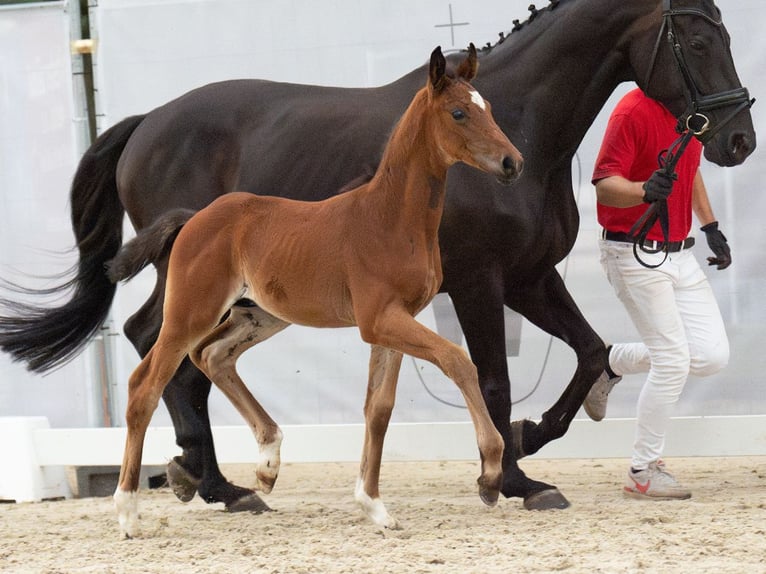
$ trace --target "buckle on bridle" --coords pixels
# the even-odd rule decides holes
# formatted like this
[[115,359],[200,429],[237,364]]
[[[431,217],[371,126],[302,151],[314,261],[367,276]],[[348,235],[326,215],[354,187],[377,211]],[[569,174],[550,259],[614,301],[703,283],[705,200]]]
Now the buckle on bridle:
[[[707,132],[710,127],[710,119],[706,116],[698,112],[688,115],[685,123],[686,125],[686,130],[691,132],[694,136],[699,136]],[[696,128],[695,124],[700,126]]]

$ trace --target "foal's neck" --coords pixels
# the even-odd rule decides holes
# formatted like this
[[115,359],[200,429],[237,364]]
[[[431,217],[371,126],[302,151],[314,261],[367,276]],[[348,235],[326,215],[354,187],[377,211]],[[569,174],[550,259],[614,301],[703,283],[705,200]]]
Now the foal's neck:
[[425,225],[428,233],[436,234],[442,213],[447,171],[451,164],[439,151],[438,142],[434,141],[428,129],[427,117],[428,113],[425,90],[420,91],[393,130],[378,168],[368,187],[370,197],[379,203],[379,212],[382,219],[390,226],[397,222],[409,225]]

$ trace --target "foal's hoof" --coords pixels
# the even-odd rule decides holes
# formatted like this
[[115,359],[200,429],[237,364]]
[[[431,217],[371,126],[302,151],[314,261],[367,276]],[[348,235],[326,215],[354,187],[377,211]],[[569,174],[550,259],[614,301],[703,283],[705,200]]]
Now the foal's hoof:
[[497,503],[499,495],[499,487],[495,486],[491,486],[487,484],[483,484],[481,477],[478,482],[479,486],[479,494],[480,498],[484,504],[490,507],[494,507]]
[[479,488],[479,495],[481,499],[484,504],[490,507],[494,507],[497,503],[499,495],[499,491],[496,489]]
[[479,488],[479,495],[483,503],[490,507],[496,506],[502,485],[503,474],[500,472],[496,474],[492,473],[490,475],[482,474],[477,481]]
[[226,505],[226,510],[229,512],[244,512],[248,511],[258,514],[272,510],[256,493],[252,493],[236,500],[231,503]]
[[266,494],[268,494],[272,491],[277,478],[277,475],[273,473],[261,473],[259,470],[256,474],[257,484],[257,489],[261,491]]
[[166,473],[168,483],[176,497],[183,502],[189,502],[194,498],[201,480],[190,474],[177,460],[178,456],[168,462]]
[[554,488],[540,491],[525,497],[523,504],[525,509],[530,510],[542,510],[565,509],[571,506],[569,501],[562,495],[558,489]]

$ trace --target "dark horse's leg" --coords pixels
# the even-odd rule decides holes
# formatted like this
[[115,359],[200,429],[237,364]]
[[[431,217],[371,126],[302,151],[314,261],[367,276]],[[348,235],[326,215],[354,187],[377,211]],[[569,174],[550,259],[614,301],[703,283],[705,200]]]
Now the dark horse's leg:
[[[183,501],[191,500],[196,492],[207,502],[223,502],[229,511],[251,511],[260,512],[270,509],[254,491],[229,483],[221,473],[217,462],[208,411],[208,398],[211,382],[186,358],[164,391],[163,398],[175,428],[177,444],[183,449],[182,455],[174,458],[168,465],[168,479],[177,497]],[[158,281],[150,298],[125,324],[125,334],[143,358],[155,341],[160,329],[164,294],[164,272],[158,271]]]
[[502,273],[486,271],[474,274],[458,289],[449,292],[469,348],[472,360],[477,366],[482,393],[493,421],[505,441],[503,460],[503,485],[501,491],[504,496],[524,498],[524,507],[537,510],[569,507],[569,503],[554,486],[528,478],[518,465],[516,454],[512,447],[511,410],[511,392],[505,348],[504,308]]
[[577,368],[569,384],[554,405],[544,413],[539,424],[528,420],[515,422],[512,426],[513,440],[511,444],[517,459],[535,453],[547,443],[564,435],[592,385],[606,368],[607,354],[604,343],[585,319],[572,298],[554,267],[532,284],[527,284],[521,289],[515,289],[506,293],[506,302],[540,328],[565,342],[576,352]]

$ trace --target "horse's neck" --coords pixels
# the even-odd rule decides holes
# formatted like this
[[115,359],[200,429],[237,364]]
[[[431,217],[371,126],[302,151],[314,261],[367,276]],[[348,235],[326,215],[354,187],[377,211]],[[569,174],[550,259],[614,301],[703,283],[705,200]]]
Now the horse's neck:
[[427,234],[436,234],[442,213],[448,165],[437,151],[437,142],[430,140],[422,114],[422,100],[419,95],[409,107],[393,131],[375,175],[367,186],[367,196],[382,224],[393,227],[423,228]]
[[635,79],[625,51],[631,37],[648,25],[647,18],[656,8],[658,0],[638,0],[634,2],[619,0],[563,0],[556,9],[543,11],[481,59],[481,71],[476,82],[478,89],[491,101],[503,101],[503,106],[496,106],[495,115],[501,128],[508,133],[522,133],[524,137],[530,137],[528,160],[543,155],[547,161],[571,158],[594,119],[618,84]]

